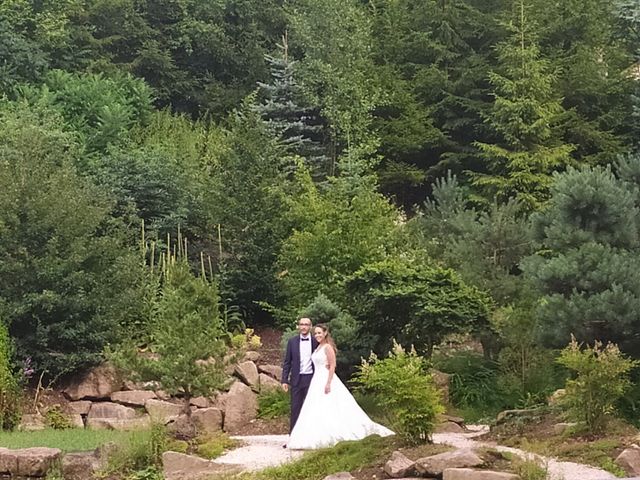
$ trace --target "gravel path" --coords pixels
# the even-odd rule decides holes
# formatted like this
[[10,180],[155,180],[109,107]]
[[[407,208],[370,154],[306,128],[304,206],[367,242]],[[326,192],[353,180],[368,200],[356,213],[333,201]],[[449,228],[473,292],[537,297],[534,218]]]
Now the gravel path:
[[[470,433],[448,433],[434,434],[433,438],[435,443],[450,445],[457,448],[476,448],[487,447],[494,448],[500,451],[510,452],[521,457],[538,461],[547,468],[550,480],[613,480],[617,478],[609,472],[593,467],[576,463],[560,461],[526,452],[515,448],[499,446],[492,442],[481,442],[473,438],[488,432],[488,426],[468,426]],[[240,466],[244,470],[255,471],[271,466],[276,466],[299,458],[304,452],[281,448],[288,441],[288,435],[260,435],[258,436],[238,436],[233,438],[242,441],[244,445],[215,460],[218,463]]]
[[560,461],[549,457],[545,457],[528,452],[515,448],[500,446],[493,442],[483,442],[474,440],[474,437],[488,432],[488,427],[483,425],[476,426],[472,425],[466,427],[472,432],[463,434],[457,433],[448,433],[434,434],[433,438],[435,443],[446,444],[458,448],[474,448],[489,447],[500,451],[509,452],[529,460],[535,460],[547,468],[549,480],[612,480],[617,478],[611,473],[601,469],[586,465],[570,462]]
[[279,465],[299,458],[304,452],[286,449],[281,446],[288,441],[288,435],[259,435],[255,436],[236,436],[231,438],[239,440],[243,443],[243,446],[233,450],[215,460],[215,463],[234,465],[240,465],[244,470],[251,471],[256,471],[267,467]]

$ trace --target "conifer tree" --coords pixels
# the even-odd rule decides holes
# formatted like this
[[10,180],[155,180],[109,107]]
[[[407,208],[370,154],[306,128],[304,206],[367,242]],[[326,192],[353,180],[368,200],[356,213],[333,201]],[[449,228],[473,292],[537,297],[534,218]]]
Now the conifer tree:
[[619,175],[628,179],[616,178],[611,168],[596,167],[579,170],[571,168],[565,173],[557,175],[548,209],[542,214],[534,215],[535,230],[542,245],[541,252],[524,260],[522,268],[544,294],[537,308],[542,336],[548,345],[557,347],[568,344],[572,333],[579,342],[608,341],[619,344],[627,353],[640,353],[640,339],[637,334],[640,327],[638,312],[640,308],[640,263],[638,235],[638,221],[637,174],[640,170],[640,158],[630,159],[619,170]]
[[[301,156],[315,179],[319,180],[327,176],[330,172],[329,158],[322,144],[323,136],[323,127],[317,111],[305,105],[301,88],[296,79],[296,62],[289,58],[287,38],[285,34],[281,47],[281,55],[277,57],[271,56],[265,57],[270,67],[271,75],[271,83],[258,82],[265,97],[263,102],[257,106],[257,111],[275,135],[282,143],[290,153]],[[288,168],[293,168],[295,164],[290,164]]]
[[528,209],[537,209],[548,197],[548,190],[551,183],[551,173],[565,166],[570,160],[571,145],[561,143],[558,132],[558,122],[564,111],[554,85],[555,79],[552,69],[546,60],[541,57],[532,26],[527,17],[525,0],[514,0],[513,17],[507,26],[511,33],[508,39],[497,46],[499,68],[490,74],[490,81],[494,88],[495,103],[485,120],[496,132],[498,139],[491,143],[476,142],[482,157],[486,160],[488,173],[473,173],[473,182],[486,195],[503,201],[514,196]]

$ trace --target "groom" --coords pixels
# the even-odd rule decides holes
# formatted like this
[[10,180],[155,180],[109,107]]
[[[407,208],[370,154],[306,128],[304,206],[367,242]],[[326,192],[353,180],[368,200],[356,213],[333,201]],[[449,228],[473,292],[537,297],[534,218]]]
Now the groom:
[[291,391],[291,407],[290,430],[292,430],[296,422],[308,391],[313,373],[313,367],[311,355],[318,345],[317,341],[313,337],[310,333],[312,323],[309,318],[300,318],[298,322],[298,327],[299,335],[294,336],[288,341],[283,363],[282,384],[284,392]]

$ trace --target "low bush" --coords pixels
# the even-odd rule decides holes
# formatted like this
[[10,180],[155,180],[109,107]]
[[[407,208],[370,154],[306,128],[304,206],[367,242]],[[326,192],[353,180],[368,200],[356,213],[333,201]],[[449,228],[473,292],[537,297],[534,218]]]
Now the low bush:
[[630,386],[628,374],[638,362],[625,357],[616,345],[610,343],[605,346],[600,342],[596,342],[592,347],[584,347],[573,338],[571,342],[561,353],[558,359],[559,363],[575,373],[575,378],[567,380],[565,388],[566,392],[561,403],[575,420],[584,422],[591,433],[600,433],[605,429],[608,417],[615,413],[615,406]]
[[363,361],[354,377],[361,389],[374,395],[379,405],[383,409],[392,429],[409,443],[414,444],[428,442],[435,427],[437,415],[444,411],[439,393],[432,376],[427,370],[425,360],[413,350],[407,352],[399,344],[395,344],[387,359],[380,359],[373,353],[368,361]]
[[290,414],[290,401],[289,394],[280,389],[275,388],[263,391],[259,394],[258,399],[259,408],[258,409],[258,417],[261,418],[271,419],[286,416]]

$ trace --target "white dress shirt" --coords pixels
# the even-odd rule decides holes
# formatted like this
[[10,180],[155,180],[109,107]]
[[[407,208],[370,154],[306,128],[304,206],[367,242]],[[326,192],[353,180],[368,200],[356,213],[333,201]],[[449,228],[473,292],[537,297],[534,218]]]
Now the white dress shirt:
[[[312,345],[311,336],[304,337],[300,334],[300,374],[312,374],[313,372],[312,361],[311,357],[312,353]],[[302,341],[303,338],[309,339],[308,340]]]

